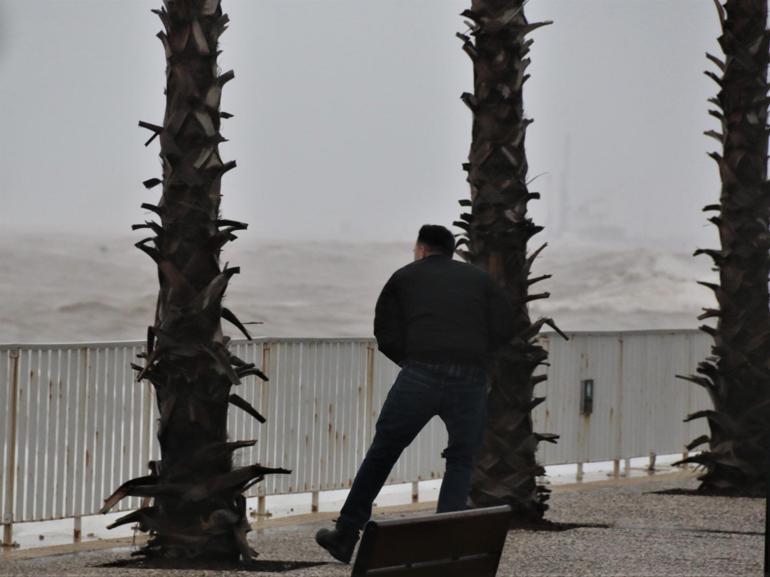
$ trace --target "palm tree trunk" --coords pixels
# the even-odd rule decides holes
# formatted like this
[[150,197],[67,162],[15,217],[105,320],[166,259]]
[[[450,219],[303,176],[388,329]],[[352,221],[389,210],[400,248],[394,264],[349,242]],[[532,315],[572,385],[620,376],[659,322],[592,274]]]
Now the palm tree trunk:
[[233,469],[232,452],[241,447],[253,445],[254,441],[227,443],[228,404],[234,403],[261,418],[243,399],[232,394],[230,389],[249,373],[264,377],[255,367],[230,355],[221,324],[222,316],[243,328],[221,302],[229,280],[239,269],[220,266],[219,257],[223,244],[235,238],[233,232],[247,225],[219,219],[221,176],[236,165],[221,160],[217,145],[224,140],[220,133],[220,102],[222,86],[233,77],[232,71],[220,75],[217,68],[218,40],[228,21],[218,0],[167,0],[164,8],[157,11],[166,29],[158,35],[163,44],[167,60],[166,111],[162,127],[139,123],[159,135],[164,178],[145,181],[148,189],[162,182],[163,194],[159,205],[142,205],[160,218],[160,224],[151,221],[134,228],[149,228],[155,235],[136,244],[157,263],[160,287],[154,326],[149,329],[145,366],[134,368],[154,385],[160,419],[158,434],[162,460],[150,464],[152,474],[123,484],[106,502],[104,511],[126,495],[153,497],[155,503],[121,519],[113,525],[135,522],[152,536],[144,551],[146,555],[231,560],[256,556],[245,540],[249,529],[243,490],[270,472],[288,472],[255,465]]
[[708,450],[685,460],[705,466],[700,489],[705,491],[765,495],[770,453],[770,376],[768,364],[770,356],[770,316],[768,312],[768,285],[770,237],[770,185],[767,179],[768,132],[767,128],[769,41],[767,28],[768,12],[766,0],[729,0],[722,6],[715,0],[722,24],[722,34],[719,41],[725,56],[724,61],[708,54],[723,74],[706,73],[721,87],[717,98],[709,100],[717,108],[709,113],[720,120],[723,130],[706,132],[722,144],[722,154],[712,153],[719,166],[722,183],[720,203],[708,206],[703,210],[719,212],[709,220],[718,227],[721,249],[695,251],[710,255],[719,271],[720,285],[704,284],[715,291],[719,309],[706,309],[701,318],[718,318],[716,328],[705,326],[700,328],[715,338],[711,356],[699,364],[696,376],[685,378],[707,388],[715,409],[692,414],[686,419],[707,418],[711,435],[699,437],[689,445],[690,450],[708,442]]
[[474,94],[464,94],[462,98],[473,113],[472,141],[467,169],[472,199],[460,203],[471,208],[456,224],[466,232],[457,244],[467,244],[468,251],[457,251],[471,262],[487,270],[507,292],[515,306],[516,337],[498,353],[490,374],[491,384],[488,419],[482,451],[476,460],[470,502],[477,507],[505,504],[511,505],[518,519],[524,522],[540,521],[547,507],[548,490],[536,483],[536,477],[545,473],[534,457],[540,440],[556,441],[557,435],[544,435],[533,432],[531,410],[545,398],[533,398],[535,385],[544,378],[532,374],[548,355],[535,339],[543,324],[552,324],[548,318],[531,323],[527,304],[548,294],[529,295],[530,267],[537,253],[527,256],[527,242],[542,229],[527,216],[527,202],[540,195],[528,191],[526,178],[528,168],[525,147],[525,133],[530,121],[523,116],[523,93],[530,43],[524,35],[546,23],[528,24],[523,11],[525,0],[473,0],[471,9],[462,13],[470,20],[471,36],[459,35],[474,65]]

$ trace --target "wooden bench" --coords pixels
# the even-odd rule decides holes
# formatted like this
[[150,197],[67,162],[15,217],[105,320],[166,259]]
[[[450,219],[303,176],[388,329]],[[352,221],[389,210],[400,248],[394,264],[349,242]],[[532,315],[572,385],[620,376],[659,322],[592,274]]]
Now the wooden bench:
[[377,576],[398,577],[495,577],[510,523],[511,511],[509,506],[496,507],[381,521],[370,521],[365,528],[351,577]]

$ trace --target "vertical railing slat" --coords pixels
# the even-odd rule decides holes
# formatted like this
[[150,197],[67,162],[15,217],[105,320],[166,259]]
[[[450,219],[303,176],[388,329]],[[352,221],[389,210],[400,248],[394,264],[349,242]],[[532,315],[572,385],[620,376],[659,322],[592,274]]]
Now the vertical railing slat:
[[54,482],[54,494],[55,506],[52,515],[55,519],[65,517],[65,478],[67,451],[67,385],[67,352],[64,348],[56,351],[57,360],[54,378],[56,385],[56,429],[55,433],[56,441],[55,446],[56,472]]
[[77,378],[79,362],[77,349],[67,348],[66,353],[66,389],[65,394],[66,416],[66,443],[64,467],[64,481],[63,485],[64,495],[64,517],[74,517],[75,505],[74,501],[75,485],[75,471],[77,436],[78,382]]
[[28,485],[27,476],[27,459],[28,439],[29,381],[30,361],[28,351],[21,348],[19,352],[19,378],[17,392],[17,428],[16,473],[14,516],[17,521],[25,519],[26,510],[25,505],[26,489]]
[[41,402],[39,407],[42,436],[38,451],[38,460],[37,467],[42,478],[39,484],[38,500],[35,514],[36,518],[44,518],[51,517],[54,509],[53,493],[55,477],[56,455],[56,393],[55,380],[56,370],[55,359],[52,355],[52,350],[41,351],[40,374],[40,384]]
[[[9,505],[7,501],[8,493],[7,480],[10,476],[9,471],[10,452],[16,449],[10,438],[10,429],[13,425],[13,408],[11,404],[13,381],[13,363],[14,358],[18,353],[12,349],[7,351],[0,351],[0,522],[4,527],[11,522],[6,516],[10,511]],[[3,544],[9,545],[4,539]]]
[[18,427],[19,401],[20,366],[20,351],[16,349],[8,350],[7,357],[8,368],[5,372],[8,384],[6,398],[9,402],[7,409],[8,420],[4,422],[8,425],[4,428],[5,432],[6,446],[4,465],[5,471],[3,487],[3,515],[1,520],[3,524],[3,546],[13,546],[13,524],[16,520],[15,503],[15,493],[17,485]]

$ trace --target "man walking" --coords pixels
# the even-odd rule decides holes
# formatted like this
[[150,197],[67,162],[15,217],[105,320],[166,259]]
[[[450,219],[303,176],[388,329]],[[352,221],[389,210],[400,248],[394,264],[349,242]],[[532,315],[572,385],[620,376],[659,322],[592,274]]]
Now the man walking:
[[446,469],[439,496],[437,512],[465,510],[470,487],[473,454],[481,443],[485,419],[487,389],[485,365],[490,353],[512,337],[513,310],[505,294],[484,271],[474,266],[452,260],[456,243],[450,231],[439,225],[423,225],[414,248],[414,262],[396,271],[383,288],[375,308],[374,332],[379,350],[402,368],[380,412],[373,441],[357,474],[334,529],[321,529],[316,535],[316,542],[338,560],[349,563],[361,529],[370,518],[374,501],[400,455],[433,416],[438,415],[448,428],[448,446],[442,455],[446,460]]

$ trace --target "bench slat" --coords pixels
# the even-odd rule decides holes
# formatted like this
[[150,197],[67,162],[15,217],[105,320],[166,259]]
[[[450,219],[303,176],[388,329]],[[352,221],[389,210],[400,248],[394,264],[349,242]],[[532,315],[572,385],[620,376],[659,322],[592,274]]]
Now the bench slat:
[[368,570],[363,575],[369,577],[495,577],[499,561],[499,555],[480,555],[456,560],[443,560],[432,562],[427,562],[411,566],[388,567]]

